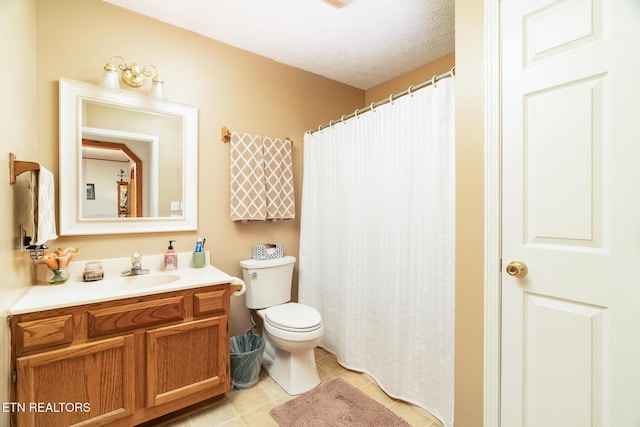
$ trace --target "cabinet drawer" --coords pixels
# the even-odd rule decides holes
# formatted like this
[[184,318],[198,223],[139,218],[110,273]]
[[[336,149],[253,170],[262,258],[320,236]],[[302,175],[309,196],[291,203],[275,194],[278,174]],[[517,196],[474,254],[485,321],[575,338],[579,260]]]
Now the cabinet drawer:
[[225,305],[227,291],[224,288],[223,290],[213,291],[194,294],[194,316],[207,315],[222,315],[226,313],[226,303]]
[[16,343],[18,352],[27,351],[56,345],[72,343],[73,338],[72,315],[65,315],[39,320],[21,322],[16,325]]
[[185,318],[184,296],[175,297],[136,303],[101,309],[88,310],[88,333],[89,337],[94,337],[134,329],[156,325],[168,322],[181,320]]

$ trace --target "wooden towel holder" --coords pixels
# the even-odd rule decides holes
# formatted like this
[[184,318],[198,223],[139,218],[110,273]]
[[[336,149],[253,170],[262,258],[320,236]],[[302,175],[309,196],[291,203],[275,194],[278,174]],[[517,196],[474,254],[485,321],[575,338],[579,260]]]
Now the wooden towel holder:
[[[229,143],[231,139],[231,131],[225,126],[223,126],[221,130],[221,139],[223,143]],[[291,142],[292,145],[294,142],[291,138],[287,137],[284,139],[287,140]]]
[[221,128],[221,139],[223,143],[229,143],[231,139],[231,132],[226,126]]
[[35,162],[23,161],[18,161],[13,153],[9,153],[9,184],[16,184],[16,177],[24,172],[31,171],[36,171],[40,170],[40,164]]

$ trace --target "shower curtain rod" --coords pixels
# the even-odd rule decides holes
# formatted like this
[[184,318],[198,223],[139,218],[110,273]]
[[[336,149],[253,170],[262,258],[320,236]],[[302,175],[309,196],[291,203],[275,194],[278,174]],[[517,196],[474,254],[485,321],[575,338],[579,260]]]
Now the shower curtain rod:
[[434,75],[431,79],[417,85],[409,86],[409,88],[401,92],[389,96],[389,97],[379,101],[371,103],[369,106],[359,109],[357,109],[352,113],[345,115],[338,119],[332,120],[327,124],[321,125],[316,129],[309,129],[306,133],[311,134],[331,126],[337,123],[351,118],[356,117],[360,114],[367,112],[387,103],[391,102],[396,99],[428,86],[433,85],[438,81],[448,77],[455,77],[455,66],[449,71],[439,75]]

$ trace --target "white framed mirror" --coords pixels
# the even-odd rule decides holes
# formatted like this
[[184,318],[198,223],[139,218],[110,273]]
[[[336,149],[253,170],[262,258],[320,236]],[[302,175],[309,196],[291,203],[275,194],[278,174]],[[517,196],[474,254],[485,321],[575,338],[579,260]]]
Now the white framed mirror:
[[154,99],[131,91],[117,91],[69,79],[60,79],[59,86],[60,127],[59,158],[59,189],[60,235],[88,235],[197,230],[197,186],[198,112],[196,107]]

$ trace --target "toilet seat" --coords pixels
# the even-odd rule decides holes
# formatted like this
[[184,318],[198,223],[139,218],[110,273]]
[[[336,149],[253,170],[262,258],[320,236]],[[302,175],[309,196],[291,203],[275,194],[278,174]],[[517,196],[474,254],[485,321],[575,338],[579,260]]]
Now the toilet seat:
[[264,319],[266,323],[275,328],[282,330],[301,333],[314,331],[322,327],[322,321],[320,313],[312,307],[302,304],[292,302],[267,308],[265,311]]

